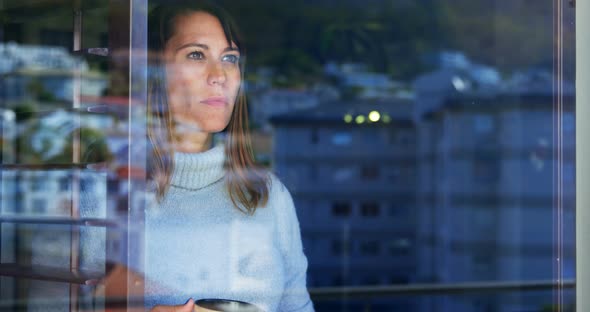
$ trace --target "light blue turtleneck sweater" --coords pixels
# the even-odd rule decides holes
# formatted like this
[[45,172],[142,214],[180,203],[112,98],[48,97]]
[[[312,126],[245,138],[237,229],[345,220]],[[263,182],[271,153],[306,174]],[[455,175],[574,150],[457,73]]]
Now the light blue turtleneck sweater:
[[257,209],[254,215],[247,215],[235,208],[231,201],[224,182],[224,146],[217,146],[205,152],[195,154],[175,153],[175,168],[171,180],[171,186],[159,206],[146,211],[145,239],[146,243],[146,305],[151,306],[157,304],[175,305],[184,303],[189,299],[214,298],[233,299],[252,303],[266,311],[314,311],[306,286],[307,260],[303,252],[299,224],[291,196],[282,183],[271,174],[269,200],[266,206]]

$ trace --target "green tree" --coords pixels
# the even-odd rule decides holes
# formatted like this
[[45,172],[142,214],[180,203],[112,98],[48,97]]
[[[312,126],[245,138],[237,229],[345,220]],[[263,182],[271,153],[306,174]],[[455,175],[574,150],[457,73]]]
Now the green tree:
[[91,163],[108,162],[112,160],[113,156],[109,148],[105,137],[100,130],[87,127],[83,127],[73,131],[66,137],[64,146],[61,152],[50,160],[51,163],[71,163],[73,160],[73,148],[74,136],[79,134],[80,142],[80,161],[84,163]]
[[31,102],[24,102],[15,106],[13,109],[17,123],[22,123],[27,121],[35,117],[38,110],[38,109],[37,105]]
[[[59,135],[55,128],[42,127],[40,122],[33,120],[24,125],[23,129],[16,138],[16,143],[18,147],[18,162],[24,164],[69,164],[73,163],[73,137],[80,131],[80,161],[84,163],[89,163],[108,162],[112,160],[113,156],[109,148],[105,136],[97,129],[85,127],[75,130],[59,141]],[[58,153],[52,152],[57,143],[63,146]],[[56,135],[46,135],[54,130]],[[41,132],[44,135],[40,136]]]
[[27,91],[32,95],[35,100],[42,102],[52,102],[56,100],[55,96],[50,92],[49,92],[38,78],[32,78],[29,82],[27,86]]

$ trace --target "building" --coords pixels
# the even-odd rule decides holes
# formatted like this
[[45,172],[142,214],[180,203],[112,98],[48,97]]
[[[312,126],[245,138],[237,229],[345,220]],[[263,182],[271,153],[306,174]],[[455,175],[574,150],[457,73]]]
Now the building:
[[[112,172],[105,162],[112,159],[99,159],[107,156],[111,158],[118,152],[109,149],[122,145],[117,141],[127,141],[127,136],[118,140],[114,136],[116,132],[116,118],[107,114],[80,114],[57,110],[47,114],[38,114],[38,118],[15,124],[14,115],[7,110],[3,114],[8,117],[3,124],[3,167],[0,173],[0,213],[2,217],[0,221],[0,244],[5,247],[0,255],[4,263],[21,263],[58,275],[69,270],[72,255],[78,255],[77,267],[83,276],[93,275],[103,276],[108,262],[121,263],[127,259],[127,206],[140,203],[128,203],[129,185],[135,186],[135,183],[128,183],[126,172]],[[15,279],[3,279],[0,286],[2,298],[16,298],[20,296],[50,298],[70,298],[70,284],[46,280],[29,282],[29,293],[18,293],[21,282]],[[80,137],[80,161],[72,161],[72,132],[76,130],[78,121],[82,125]],[[81,286],[80,299],[92,296],[92,286]],[[132,228],[129,235],[137,235],[138,229]],[[119,162],[113,161],[112,165],[122,167]],[[16,128],[21,132],[15,138]],[[15,143],[17,138],[21,138],[20,143]],[[77,224],[78,219],[84,220]]]
[[2,163],[10,163],[14,162],[14,157],[13,142],[17,134],[16,119],[15,113],[11,110],[5,109],[0,109],[0,125],[1,137],[0,135],[1,143],[1,157]]
[[[468,78],[446,71],[437,73],[435,78],[444,85],[417,89],[417,98],[428,102],[414,104],[400,100],[343,102],[321,105],[316,109],[278,116],[272,119],[275,130],[274,169],[291,191],[298,210],[306,252],[310,260],[309,283],[311,287],[412,283],[515,282],[550,281],[559,267],[566,279],[575,276],[574,245],[575,164],[574,159],[575,135],[573,93],[566,93],[563,116],[555,115],[552,93],[536,92],[546,88],[519,86],[513,89],[481,90],[474,88],[457,88],[457,78],[468,84]],[[540,310],[552,304],[551,291],[523,291],[466,296],[462,295],[434,296],[396,301],[392,299],[381,308],[419,311],[488,311]],[[563,223],[562,246],[554,245],[558,212]],[[558,264],[555,260],[558,246],[564,252]],[[557,162],[558,151],[562,153],[561,163]],[[368,122],[372,115],[377,122]]]
[[[575,278],[574,248],[574,208],[575,204],[574,133],[573,97],[566,97],[563,117],[562,167],[563,199],[563,258],[556,265],[555,225],[557,221],[557,153],[560,149],[558,144],[552,93],[508,92],[484,95],[473,92],[446,96],[439,107],[424,115],[418,127],[419,182],[418,195],[418,275],[430,282],[443,283],[490,281],[533,281],[554,279],[555,269],[560,265],[565,278]],[[538,311],[552,303],[551,291],[538,291],[466,297],[452,296],[429,299],[427,310],[450,311]]]
[[[309,260],[308,283],[310,287],[406,284],[415,281],[417,277],[416,228],[416,129],[411,117],[413,106],[409,100],[394,100],[339,102],[323,104],[316,109],[281,115],[271,119],[274,129],[274,170],[291,192],[295,202],[301,226],[304,248]],[[412,301],[407,300],[390,300],[382,306],[384,311],[415,311]],[[344,304],[362,304],[354,300]],[[321,302],[315,306],[323,307]]]
[[[0,73],[2,77],[0,84],[0,98],[4,103],[4,107],[10,107],[28,101],[53,102],[71,102],[75,89],[79,87],[79,94],[91,96],[99,96],[103,94],[108,85],[108,79],[105,75],[96,71],[91,71],[87,62],[81,58],[71,55],[65,47],[36,45],[21,45],[11,42],[9,43],[0,43]],[[80,81],[79,86],[75,85],[75,78],[74,73],[79,71]]]

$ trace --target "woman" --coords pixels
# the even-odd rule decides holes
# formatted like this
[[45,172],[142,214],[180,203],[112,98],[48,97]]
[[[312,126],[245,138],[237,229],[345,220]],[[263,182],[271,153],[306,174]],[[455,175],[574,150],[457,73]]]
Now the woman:
[[[223,10],[205,2],[195,0],[158,6],[149,16],[149,45],[151,56],[149,96],[150,125],[149,136],[152,143],[151,176],[158,199],[158,206],[146,212],[145,238],[146,242],[146,305],[160,311],[192,311],[194,299],[205,298],[233,299],[251,303],[266,311],[314,311],[306,287],[307,261],[302,249],[299,225],[291,196],[278,179],[255,166],[247,130],[247,110],[242,84],[245,51],[235,26]],[[224,131],[226,135],[225,145],[212,146],[212,135]]]

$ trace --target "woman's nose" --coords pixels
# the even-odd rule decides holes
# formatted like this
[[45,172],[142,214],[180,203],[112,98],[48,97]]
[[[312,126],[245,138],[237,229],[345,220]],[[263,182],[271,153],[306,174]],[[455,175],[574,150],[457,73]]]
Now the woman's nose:
[[225,82],[226,78],[226,74],[221,63],[219,62],[212,62],[209,66],[209,71],[207,79],[208,79],[208,83],[212,85],[215,84],[222,84]]

